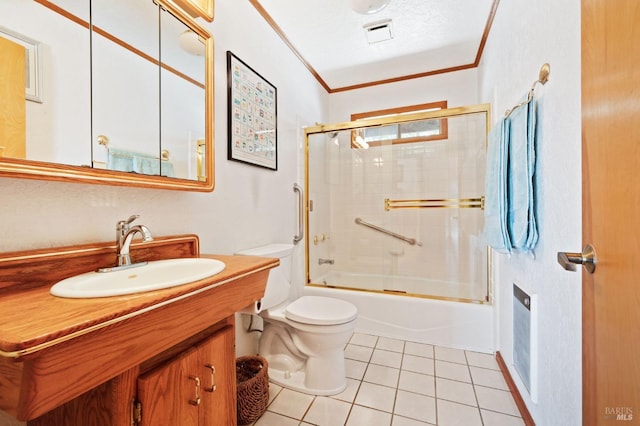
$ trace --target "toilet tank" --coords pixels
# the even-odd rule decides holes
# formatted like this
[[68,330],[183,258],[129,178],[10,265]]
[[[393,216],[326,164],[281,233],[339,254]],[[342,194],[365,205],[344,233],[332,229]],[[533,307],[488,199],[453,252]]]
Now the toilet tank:
[[288,299],[291,286],[292,266],[292,255],[294,244],[281,244],[276,243],[236,252],[239,255],[246,255],[275,258],[278,258],[280,262],[279,266],[270,270],[264,296],[261,301],[261,309],[267,309],[280,304]]

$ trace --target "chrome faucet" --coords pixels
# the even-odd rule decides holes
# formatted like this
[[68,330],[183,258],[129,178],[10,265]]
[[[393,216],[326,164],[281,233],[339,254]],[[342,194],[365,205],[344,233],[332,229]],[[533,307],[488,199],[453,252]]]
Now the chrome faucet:
[[332,265],[334,264],[334,260],[332,259],[328,259],[320,258],[318,259],[318,263],[319,265],[328,264]]
[[98,269],[98,272],[107,272],[138,266],[142,266],[148,262],[131,263],[130,250],[130,246],[134,236],[136,233],[140,233],[144,242],[148,242],[153,240],[150,230],[144,225],[129,226],[133,221],[139,217],[139,215],[132,215],[126,220],[118,221],[116,225],[117,262],[117,266]]
[[[137,226],[130,227],[124,235],[124,239],[118,249],[117,256],[118,266],[134,266],[131,262],[130,253],[130,245],[132,241],[133,237],[136,233],[140,233],[142,236],[144,242],[148,242],[153,240],[151,233],[147,227],[143,225],[135,225]],[[141,263],[146,265],[146,262]]]

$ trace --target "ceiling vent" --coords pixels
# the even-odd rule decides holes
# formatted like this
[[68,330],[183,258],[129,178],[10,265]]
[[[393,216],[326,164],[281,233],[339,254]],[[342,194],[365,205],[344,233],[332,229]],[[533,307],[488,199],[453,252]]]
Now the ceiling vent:
[[391,25],[392,22],[390,18],[386,20],[380,21],[363,26],[366,36],[368,43],[371,44],[391,40],[393,37]]

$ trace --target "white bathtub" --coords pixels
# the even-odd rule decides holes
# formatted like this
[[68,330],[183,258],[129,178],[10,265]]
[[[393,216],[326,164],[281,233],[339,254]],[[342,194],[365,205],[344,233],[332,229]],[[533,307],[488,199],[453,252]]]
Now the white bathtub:
[[[487,304],[483,304],[449,301],[390,294],[332,288],[321,286],[305,286],[304,294],[334,297],[352,302],[358,309],[357,332],[368,333],[386,337],[481,352],[490,353],[495,352],[494,331],[494,306]],[[349,287],[355,287],[358,281],[369,280],[368,288],[374,288],[375,284],[371,287],[371,281],[375,281],[375,276],[370,275],[365,277],[361,274],[347,274],[334,271],[330,274],[340,274],[341,285],[345,286],[347,278],[354,278]],[[322,280],[326,280],[329,284],[335,277],[324,276]],[[383,276],[377,280],[382,282]]]

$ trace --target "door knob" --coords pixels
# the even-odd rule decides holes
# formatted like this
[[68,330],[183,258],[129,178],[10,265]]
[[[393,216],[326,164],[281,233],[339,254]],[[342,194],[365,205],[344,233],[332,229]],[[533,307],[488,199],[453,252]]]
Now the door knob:
[[584,248],[582,253],[560,252],[557,253],[557,261],[565,270],[572,271],[576,271],[576,265],[582,265],[588,273],[594,273],[596,266],[596,254],[595,250],[591,245],[587,244]]

